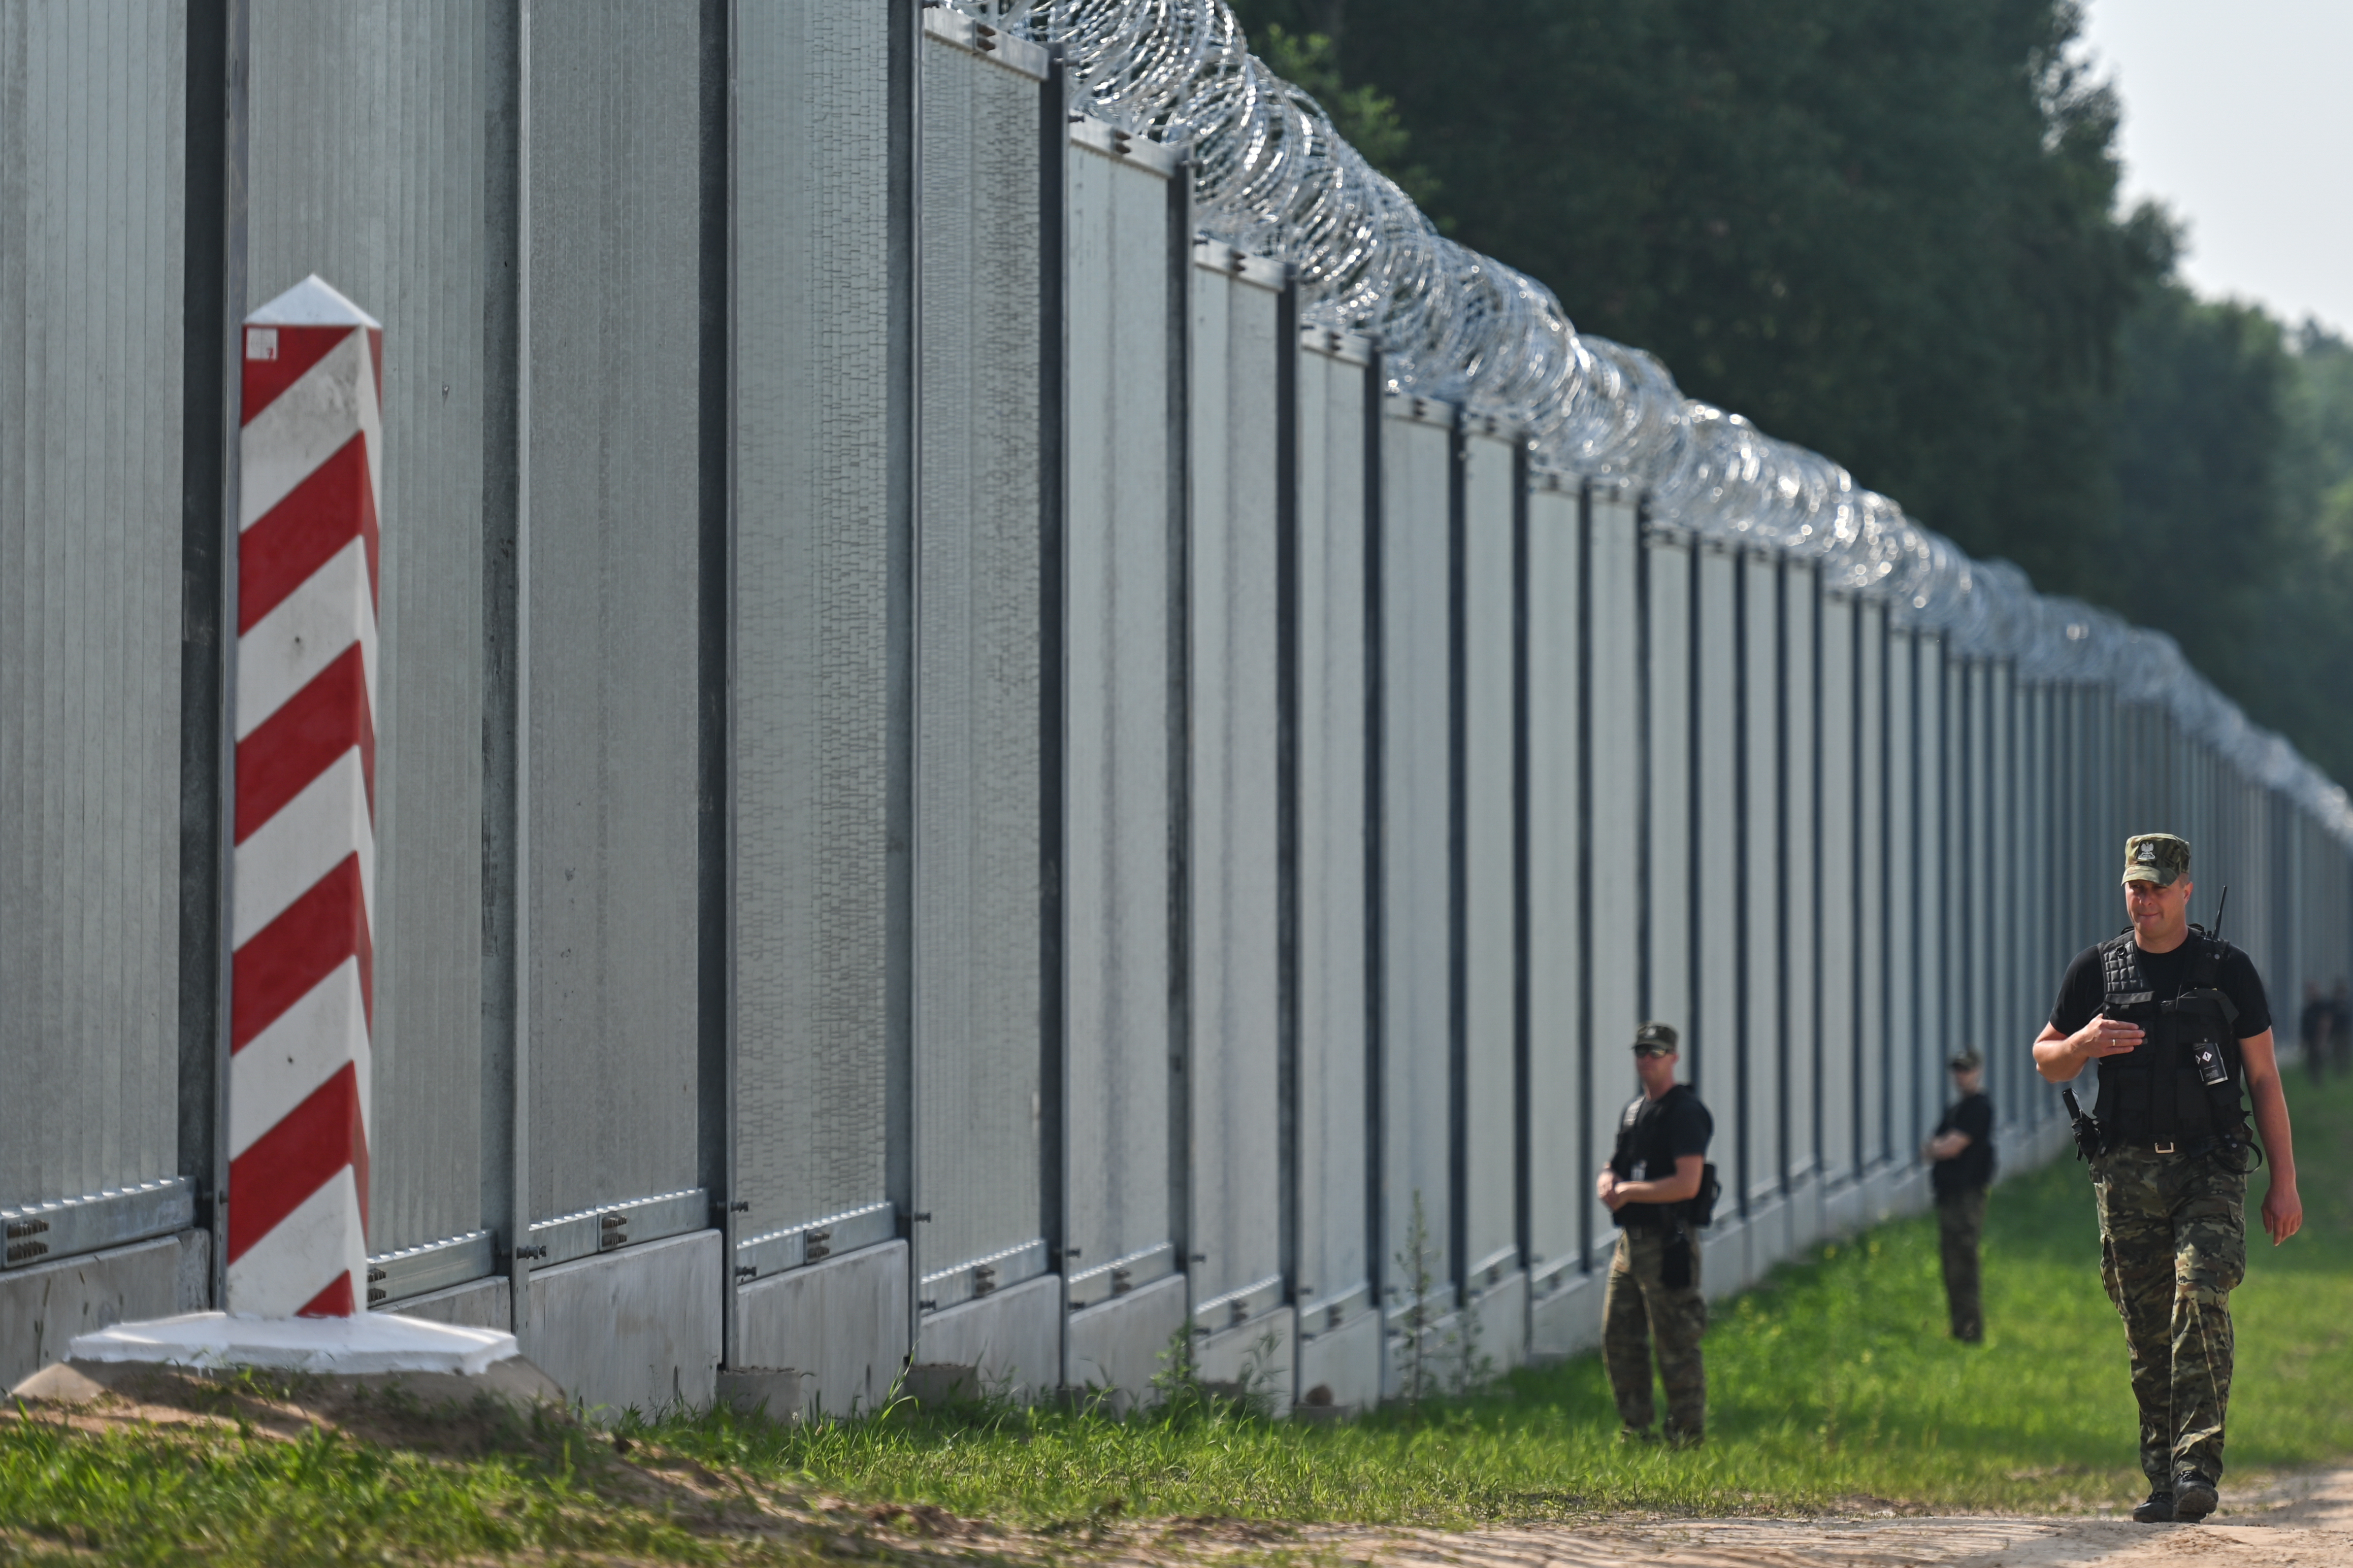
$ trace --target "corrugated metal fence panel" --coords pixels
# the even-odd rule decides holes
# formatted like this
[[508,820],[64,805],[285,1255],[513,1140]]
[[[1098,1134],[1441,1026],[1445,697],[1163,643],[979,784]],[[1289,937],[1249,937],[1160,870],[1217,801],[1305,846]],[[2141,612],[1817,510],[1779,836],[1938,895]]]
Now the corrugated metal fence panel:
[[[1989,806],[1989,814],[1987,954],[1990,968],[1991,1007],[1985,1037],[1989,1041],[2015,1042],[2027,1014],[2021,1004],[2021,973],[2022,818],[2020,805],[2019,702],[2013,667],[2004,661],[1989,668],[1990,732]],[[2031,1070],[2031,1058],[2014,1049],[1989,1052],[1994,1069],[1988,1077],[1997,1101],[2015,1125],[2022,1125],[2030,1113],[2028,1078],[2042,1081]]]
[[531,935],[523,983],[531,986],[531,1203],[539,1216],[693,1186],[697,1176],[698,452],[700,9],[684,0],[646,5],[598,0],[571,6],[532,34],[529,504],[531,864]]
[[1352,356],[1311,350],[1302,353],[1299,371],[1296,752],[1296,1048],[1298,1052],[1296,1280],[1303,1305],[1336,1300],[1370,1281],[1367,1234],[1366,1095],[1368,1090],[1367,682],[1372,656],[1366,617],[1370,532],[1366,480],[1369,366]]
[[1915,655],[1915,703],[1916,771],[1914,783],[1918,812],[1915,852],[1918,1006],[1930,1076],[1923,1092],[1940,1114],[1947,1086],[1942,1063],[1963,1046],[1952,1019],[1950,977],[1952,943],[1950,861],[1943,835],[1947,818],[1945,793],[1948,775],[1946,764],[1946,659],[1942,639],[1921,634]]
[[1825,820],[1820,790],[1819,651],[1820,595],[1819,574],[1813,568],[1786,563],[1780,568],[1782,651],[1786,678],[1781,697],[1787,878],[1782,941],[1786,960],[1785,1070],[1779,1086],[1784,1170],[1792,1184],[1819,1172],[1819,1127],[1813,1087],[1820,1037],[1821,843]]
[[1856,1005],[1855,1113],[1858,1167],[1867,1167],[1893,1157],[1887,1136],[1887,1092],[1885,864],[1885,608],[1877,601],[1857,603],[1857,791],[1858,864],[1857,914],[1859,984]]
[[1587,832],[1590,851],[1590,1015],[1585,1084],[1584,1237],[1590,1263],[1600,1267],[1616,1237],[1610,1212],[1589,1194],[1593,1172],[1613,1152],[1618,1113],[1630,1093],[1628,1052],[1641,1021],[1641,647],[1637,597],[1641,552],[1637,509],[1631,497],[1596,492],[1591,500],[1588,561],[1591,577],[1584,598],[1590,623],[1584,643],[1592,663],[1588,689],[1591,704],[1587,745],[1592,791]]
[[0,1096],[0,1205],[58,1199],[174,1173],[177,1164],[181,474],[185,29],[180,11],[122,0],[65,6],[9,0],[0,6],[0,1056],[12,1089]]
[[1785,873],[1788,870],[1784,815],[1789,800],[1783,791],[1786,732],[1782,716],[1780,571],[1777,562],[1752,552],[1741,558],[1742,688],[1747,898],[1740,912],[1746,943],[1744,1017],[1746,1100],[1746,1196],[1755,1204],[1780,1192],[1785,1179],[1781,1121],[1783,1081],[1789,1068],[1784,1017],[1788,931]]
[[1683,1030],[1681,1073],[1710,1107],[1715,1128],[1707,1153],[1725,1184],[1723,1209],[1728,1220],[1738,1217],[1744,1204],[1736,1179],[1741,1169],[1741,969],[1739,960],[1742,920],[1736,703],[1738,700],[1736,605],[1738,559],[1722,549],[1708,546],[1695,553],[1697,613],[1693,624],[1696,777],[1693,803],[1698,889],[1692,909],[1694,941],[1683,955],[1692,974],[1692,1013],[1677,1024]]
[[1889,1042],[1888,1143],[1898,1161],[1912,1161],[1936,1115],[1932,1105],[1924,1122],[1922,1107],[1936,1098],[1941,1064],[1928,1065],[1918,1016],[1920,955],[1916,942],[1915,874],[1917,868],[1915,639],[1910,630],[1895,629],[1887,637],[1886,695],[1884,868],[1886,949],[1885,1027]]
[[[926,1274],[999,1253],[1039,1237],[1044,1126],[1041,1097],[1041,605],[1040,382],[1034,324],[1040,263],[1040,84],[1029,75],[946,43],[925,41],[923,98],[923,471],[917,586],[915,1013],[919,1129],[915,1209],[934,1215],[917,1237]],[[999,1286],[1045,1264],[1042,1250],[1018,1267],[1000,1267]],[[863,1179],[881,1176],[878,1135]]]
[[[887,16],[866,7],[741,6],[735,13],[733,144],[735,277],[733,297],[734,508],[731,757],[736,1082],[733,1197],[750,1205],[735,1226],[739,1241],[860,1207],[883,1198],[890,1033],[888,889],[898,849],[890,842],[893,727],[904,721],[901,638],[894,636],[888,435],[891,416],[887,173]],[[991,392],[1035,406],[1032,373]],[[1035,245],[1021,273],[1002,281],[1035,285]]]
[[[1069,498],[1065,523],[1065,794],[1064,944],[1068,1181],[1065,1247],[1079,1249],[1074,1274],[1173,1242],[1170,1145],[1176,987],[1173,837],[1182,674],[1175,660],[1181,598],[1181,515],[1173,500],[1172,467],[1178,459],[1171,401],[1171,234],[1167,182],[1152,168],[1077,143],[1070,151],[1068,347]],[[1140,1260],[1129,1281],[1140,1285],[1174,1260]]]
[[1502,436],[1482,431],[1464,439],[1461,626],[1463,773],[1461,812],[1463,888],[1463,1129],[1462,1256],[1472,1275],[1488,1279],[1517,1266],[1516,914],[1516,884],[1523,853],[1515,830],[1514,643],[1516,465],[1514,443]]
[[1586,1149],[1584,1009],[1587,984],[1579,964],[1584,943],[1583,858],[1587,804],[1579,776],[1581,662],[1578,605],[1583,556],[1579,496],[1546,477],[1535,482],[1528,498],[1525,550],[1525,716],[1527,817],[1525,844],[1529,1166],[1527,1231],[1531,1270],[1575,1269],[1580,1246],[1580,1216],[1592,1180]]
[[[1670,1024],[1686,1037],[1693,1029],[1694,961],[1692,889],[1694,817],[1692,596],[1695,579],[1693,545],[1653,537],[1648,547],[1648,814],[1646,1016]],[[1615,1066],[1603,1072],[1599,1091],[1607,1100],[1631,1077],[1623,1045]]]
[[1970,952],[1975,901],[1984,896],[1969,885],[1979,873],[1969,858],[1971,842],[1968,818],[1971,799],[1970,764],[1971,662],[1947,648],[1944,684],[1945,739],[1942,795],[1944,809],[1938,826],[1946,865],[1965,880],[1946,905],[1945,984],[1947,997],[1946,1015],[1957,1047],[1979,1037],[1973,990],[1974,972]]
[[1278,332],[1280,294],[1220,265],[1190,268],[1191,530],[1188,593],[1191,713],[1188,872],[1192,1193],[1187,1236],[1197,1303],[1271,1279],[1282,1268],[1277,1156],[1281,1118],[1279,970],[1277,438],[1278,355],[1300,353]]
[[[1993,951],[1996,930],[1994,900],[2000,884],[1993,836],[1993,728],[1990,669],[1983,659],[1965,663],[1962,715],[1965,739],[1961,759],[1966,780],[1961,797],[1962,864],[1973,888],[1966,898],[1967,920],[1962,944],[1968,995],[1967,1029],[1972,1040],[1991,1039],[1995,1028]],[[1989,1074],[1988,1086],[1999,1098],[1999,1070]]]
[[385,323],[383,535],[377,722],[375,954],[369,1246],[375,1254],[452,1237],[482,1225],[483,498],[484,494],[486,26],[478,7],[451,1],[320,6],[291,0],[259,0],[252,5],[248,220],[249,300],[269,300],[315,271]]
[[[2021,757],[2021,797],[2031,811],[2031,836],[2022,893],[2031,933],[2025,952],[2016,1026],[2030,1039],[2038,1030],[2068,959],[2057,931],[2055,879],[2065,865],[2056,809],[2061,788],[2056,747],[2054,688],[2040,685],[2026,689],[2029,746]],[[2030,1081],[2031,1100],[2037,1122],[2054,1113],[2055,1098],[2042,1083]]]
[[1853,1103],[1861,938],[1857,926],[1859,823],[1854,603],[1848,598],[1826,595],[1821,601],[1819,679],[1820,828],[1820,1040],[1812,1088],[1824,1179],[1837,1182],[1853,1176],[1857,1163]]
[[1382,1108],[1383,1257],[1392,1309],[1410,1305],[1411,1253],[1417,1194],[1421,1213],[1421,1247],[1434,1289],[1451,1285],[1450,1065],[1450,889],[1449,551],[1452,435],[1440,420],[1452,413],[1442,405],[1423,405],[1425,418],[1412,416],[1418,400],[1392,398],[1382,423],[1380,857]]

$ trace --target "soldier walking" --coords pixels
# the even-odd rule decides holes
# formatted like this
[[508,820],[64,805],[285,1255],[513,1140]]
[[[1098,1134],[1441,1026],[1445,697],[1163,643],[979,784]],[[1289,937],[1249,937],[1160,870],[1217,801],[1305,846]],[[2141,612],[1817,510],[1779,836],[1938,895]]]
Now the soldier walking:
[[2126,840],[2124,884],[2131,930],[2079,953],[2067,971],[2049,1022],[2032,1047],[2037,1068],[2052,1083],[2072,1083],[2089,1061],[2099,1066],[2092,1173],[2100,1220],[2104,1282],[2126,1325],[2133,1387],[2139,1411],[2141,1463],[2152,1489],[2132,1516],[2142,1522],[2201,1520],[2217,1506],[2234,1345],[2228,1300],[2245,1269],[2243,1202],[2253,1155],[2240,1090],[2246,1089],[2270,1173],[2262,1220],[2276,1247],[2301,1226],[2291,1131],[2263,985],[2248,955],[2189,921],[2190,845],[2172,834],[2146,834]]
[[1924,1147],[1939,1221],[1940,1248],[1952,1337],[1968,1344],[1982,1343],[1983,1325],[1980,1295],[1979,1250],[1985,1222],[1988,1192],[1995,1169],[1993,1104],[1982,1091],[1983,1058],[1976,1050],[1964,1050],[1949,1062],[1957,1097]]
[[1662,1436],[1677,1447],[1697,1447],[1704,1436],[1705,1383],[1701,1342],[1707,1322],[1694,1226],[1704,1223],[1705,1153],[1713,1131],[1712,1117],[1694,1091],[1675,1080],[1679,1043],[1676,1030],[1662,1022],[1641,1024],[1632,1047],[1641,1090],[1622,1111],[1615,1152],[1597,1178],[1597,1194],[1621,1228],[1604,1300],[1603,1355],[1622,1422],[1621,1441],[1650,1441],[1654,1411],[1651,1363],[1653,1345],[1668,1408]]

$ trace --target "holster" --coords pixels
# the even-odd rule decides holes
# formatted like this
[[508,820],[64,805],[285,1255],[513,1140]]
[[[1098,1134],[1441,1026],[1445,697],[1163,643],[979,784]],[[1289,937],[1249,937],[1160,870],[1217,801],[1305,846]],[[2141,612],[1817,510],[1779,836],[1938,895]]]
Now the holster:
[[1661,1276],[1662,1284],[1669,1289],[1683,1289],[1692,1286],[1694,1270],[1694,1245],[1688,1226],[1678,1216],[1670,1222],[1666,1228]]

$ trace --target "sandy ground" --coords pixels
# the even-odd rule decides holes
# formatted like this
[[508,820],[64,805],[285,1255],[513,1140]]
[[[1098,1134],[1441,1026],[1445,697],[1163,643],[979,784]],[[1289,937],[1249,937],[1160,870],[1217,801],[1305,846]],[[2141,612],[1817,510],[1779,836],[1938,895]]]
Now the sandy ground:
[[2081,1563],[2123,1568],[2196,1563],[2218,1568],[2293,1563],[2301,1568],[2353,1568],[2353,1468],[2295,1476],[2233,1506],[2226,1489],[2223,1509],[2200,1524],[2151,1526],[2109,1518],[1852,1518],[1809,1520],[1689,1520],[1486,1530],[1464,1532],[1307,1531],[1293,1546],[1378,1568],[1588,1568],[1631,1563],[1672,1568],[1882,1568],[1931,1564],[1960,1568],[2072,1568]]

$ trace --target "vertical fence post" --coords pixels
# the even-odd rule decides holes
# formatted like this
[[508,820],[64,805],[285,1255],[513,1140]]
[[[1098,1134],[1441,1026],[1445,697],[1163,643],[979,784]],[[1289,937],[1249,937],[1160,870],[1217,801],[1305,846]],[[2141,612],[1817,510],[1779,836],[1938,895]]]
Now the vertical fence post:
[[314,275],[248,317],[244,335],[234,739],[236,757],[227,1306],[237,1317],[348,1317],[365,1309],[372,965],[382,337],[379,324]]

